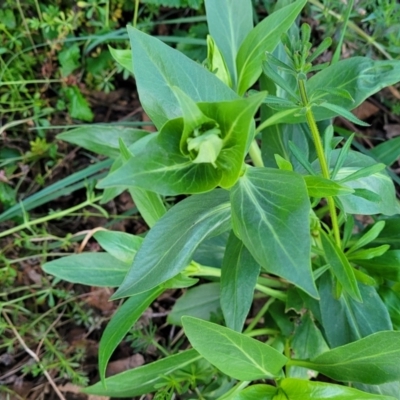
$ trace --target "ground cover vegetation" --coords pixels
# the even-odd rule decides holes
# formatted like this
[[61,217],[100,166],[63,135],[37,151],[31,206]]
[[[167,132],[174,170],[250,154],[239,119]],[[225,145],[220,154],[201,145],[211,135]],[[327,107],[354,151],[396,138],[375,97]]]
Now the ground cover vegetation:
[[[396,132],[399,71],[398,5],[394,2],[351,2],[341,5],[311,1],[149,1],[127,5],[122,2],[80,2],[76,5],[15,3],[2,7],[1,35],[5,38],[1,53],[2,146],[1,150],[2,262],[0,386],[4,394],[21,398],[66,398],[83,386],[87,395],[117,398],[282,399],[400,399],[399,276],[399,204],[395,194],[399,178],[393,168],[398,160],[400,145]],[[384,125],[376,115],[378,109],[383,112],[386,135],[368,136],[367,122]],[[27,141],[17,137],[23,123],[29,126]],[[96,105],[93,94],[104,101],[121,107]],[[130,87],[116,97],[114,89],[124,85]],[[94,366],[98,354],[98,378]],[[134,75],[138,96],[131,82]]]

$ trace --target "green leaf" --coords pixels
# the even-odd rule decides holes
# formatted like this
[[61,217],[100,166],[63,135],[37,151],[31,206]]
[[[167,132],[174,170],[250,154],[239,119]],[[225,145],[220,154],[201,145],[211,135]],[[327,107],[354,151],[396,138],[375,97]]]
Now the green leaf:
[[76,69],[81,66],[80,62],[81,52],[78,44],[74,43],[69,47],[64,48],[63,50],[58,53],[58,59],[60,63],[61,67],[61,76],[66,77],[72,73]]
[[114,351],[132,327],[144,312],[157,297],[163,292],[164,288],[157,287],[147,291],[130,297],[124,304],[120,306],[106,326],[100,341],[99,348],[99,372],[101,380],[105,385],[105,375],[107,364]]
[[392,249],[400,249],[400,216],[395,216],[391,217],[381,217],[380,219],[385,221],[385,227],[379,235],[373,242],[373,244],[390,244]]
[[108,48],[111,54],[115,61],[132,74],[133,74],[132,53],[130,49],[115,49],[110,46],[108,46]]
[[245,173],[231,190],[232,214],[232,220],[235,231],[256,260],[264,270],[284,278],[293,283],[314,297],[318,297],[311,271],[310,256],[310,239],[309,220],[310,206],[307,190],[303,178],[294,172],[265,168],[248,168]]
[[295,364],[301,366],[305,366],[320,372],[329,377],[338,381],[353,382],[357,382],[371,384],[381,384],[398,380],[400,373],[400,365],[399,361],[400,353],[400,332],[390,331],[385,331],[373,334],[357,341],[334,349],[322,354],[309,362],[296,360]]
[[260,271],[260,266],[254,259],[251,254],[240,240],[231,232],[228,241],[222,266],[221,277],[221,305],[227,328],[241,332],[252,303],[254,294],[254,290]]
[[[298,359],[311,359],[329,350],[329,348],[320,330],[312,319],[309,312],[302,316],[301,320],[296,327],[291,344],[293,356]],[[310,372],[302,368],[292,367],[287,370],[287,376],[305,379],[310,379]]]
[[257,384],[248,387],[240,392],[234,394],[229,400],[274,400],[274,396],[278,389],[273,386],[262,384]]
[[159,384],[165,382],[164,376],[172,374],[202,358],[195,350],[188,350],[181,353],[167,357],[149,364],[132,369],[121,373],[106,379],[105,382],[106,387],[100,382],[82,390],[87,394],[107,396],[119,398],[124,397],[132,397],[139,396],[156,391]]
[[270,15],[258,24],[247,36],[242,43],[237,55],[236,63],[238,74],[238,93],[241,95],[254,84],[259,77],[262,71],[262,62],[265,56],[265,52],[272,52],[276,47],[280,41],[281,35],[287,31],[294,22],[297,17],[306,3],[306,0],[298,0],[287,6],[282,8]]
[[206,359],[225,374],[239,380],[253,380],[269,378],[280,377],[282,373],[281,369],[285,365],[287,358],[271,347],[263,343],[236,332],[229,329],[215,324],[191,317],[182,317],[182,323],[186,334],[193,347]]
[[134,73],[141,103],[144,109],[159,130],[164,123],[171,119],[181,116],[179,103],[171,88],[177,86],[196,102],[233,100],[239,97],[213,74],[197,63],[191,60],[178,51],[171,48],[159,40],[128,25],[128,30],[132,51]]
[[392,165],[400,156],[400,137],[396,137],[388,140],[386,140],[382,143],[374,147],[370,150],[371,154],[378,160],[388,166]]
[[381,277],[398,282],[400,282],[400,250],[387,250],[382,256],[376,257],[372,259],[361,259],[353,260],[354,263],[356,263],[369,271],[369,272]]
[[137,208],[144,220],[147,224],[150,227],[154,226],[157,221],[165,214],[167,210],[161,197],[157,193],[136,187],[131,187],[128,189]]
[[84,121],[91,122],[94,117],[92,110],[90,108],[89,104],[77,86],[70,86],[65,89],[65,94],[69,102],[68,105],[68,110],[71,117],[72,118]]
[[[400,63],[398,60],[382,61],[378,61],[363,57],[353,57],[351,58],[342,60],[324,69],[316,74],[307,81],[307,91],[310,96],[316,91],[318,91],[322,88],[333,88],[347,91],[353,100],[342,97],[338,97],[328,91],[324,95],[316,96],[314,100],[318,97],[330,103],[337,104],[346,109],[351,110],[358,106],[366,99],[383,88],[397,83],[399,79],[400,69]],[[336,112],[317,106],[312,108],[316,120],[326,120],[338,115]],[[304,121],[304,117],[291,122]]]
[[340,183],[344,183],[356,180],[361,178],[368,177],[375,174],[380,172],[385,169],[385,165],[380,163],[378,164],[377,164],[362,168],[348,175],[344,178],[339,179]]
[[286,396],[279,397],[275,400],[287,399],[288,400],[322,400],[324,399],[335,400],[394,400],[393,397],[368,394],[359,390],[344,386],[329,383],[319,382],[314,382],[301,379],[288,378],[281,380],[280,389]]
[[321,230],[320,233],[321,241],[325,255],[325,259],[330,266],[334,274],[343,287],[344,290],[354,299],[358,301],[362,301],[361,295],[359,291],[353,269],[342,250],[335,244],[325,232]]
[[341,116],[354,123],[361,126],[369,126],[369,124],[364,122],[356,117],[356,116],[349,111],[342,107],[335,104],[327,103],[329,102],[326,102],[319,104],[318,108],[324,108],[331,111],[336,114]]
[[228,86],[231,87],[233,86],[231,76],[224,58],[222,54],[214,40],[209,34],[207,37],[207,65],[208,69],[212,72],[223,82]]
[[362,390],[369,393],[382,395],[391,396],[390,399],[394,398],[398,400],[400,400],[400,383],[399,381],[395,381],[380,385],[370,385],[358,383],[354,383],[354,387],[360,390]]
[[374,287],[358,283],[360,294],[363,299],[362,303],[354,300],[344,292],[338,299],[334,297],[335,289],[332,279],[327,272],[320,279],[319,291],[321,296],[320,305],[321,322],[328,342],[331,347],[337,347],[352,342],[379,331],[386,330],[391,330],[392,326],[388,312],[383,302]]
[[[293,89],[291,82],[285,79],[285,77],[279,74],[280,70],[284,72],[290,71],[290,69],[287,65],[283,63],[272,54],[267,51],[266,57],[266,61],[262,62],[262,67],[264,74],[268,77],[273,80],[273,82],[279,86],[283,89],[295,100],[299,101],[299,96],[294,87]],[[294,104],[290,102],[292,109]],[[266,100],[268,102],[268,96]]]
[[85,126],[71,130],[61,134],[57,135],[57,138],[79,146],[99,154],[105,155],[111,158],[116,158],[120,155],[119,146],[119,139],[122,139],[127,146],[129,146],[144,136],[148,135],[148,132],[132,128],[109,125],[94,125],[90,126]]
[[365,246],[375,240],[379,235],[381,233],[385,226],[385,221],[378,221],[365,233],[347,250],[347,254],[351,253]]
[[211,0],[205,0],[208,27],[211,35],[222,54],[228,67],[233,83],[234,88],[236,88],[237,78],[236,61],[236,57],[241,44],[253,27],[253,14],[252,5],[250,0],[221,0],[217,1]]
[[205,284],[189,289],[177,300],[167,318],[167,322],[174,325],[181,326],[181,318],[184,316],[191,316],[206,320],[210,320],[215,317],[220,309],[220,284],[214,282]]
[[[101,182],[97,187],[122,186],[136,186],[162,194],[169,195],[192,193],[199,193],[209,191],[219,185],[225,188],[232,186],[237,180],[240,175],[248,143],[253,136],[253,116],[261,103],[265,93],[260,93],[245,99],[241,99],[228,102],[208,103],[200,103],[196,105],[205,116],[216,122],[221,133],[222,147],[215,162],[199,162],[191,159],[190,154],[183,153],[181,139],[185,132],[185,118],[178,118],[167,122],[158,135],[153,135],[145,144],[137,143],[142,147],[137,151],[132,148],[135,155],[124,165]],[[194,118],[192,113],[190,118]]]
[[125,275],[129,269],[130,263],[125,263],[112,256],[107,253],[95,252],[97,253],[83,253],[66,256],[56,260],[45,263],[42,267],[45,272],[72,283],[78,283],[91,286],[110,287],[114,287],[120,285],[123,280]]
[[[372,215],[377,214],[392,215],[400,212],[400,207],[396,197],[394,185],[392,180],[385,171],[381,171],[369,176],[346,182],[346,186],[353,188],[356,193],[340,197],[340,201],[344,211],[350,214],[355,214]],[[355,151],[349,151],[343,167],[337,173],[335,180],[342,182],[342,179],[347,177],[366,167],[372,167],[377,165],[376,161],[370,157]],[[357,189],[369,190],[381,199],[378,202],[365,199],[357,196]],[[336,163],[340,150],[333,150],[330,165],[332,169]],[[318,162],[314,162],[312,167],[319,168]]]
[[127,264],[132,263],[133,259],[141,244],[144,238],[123,232],[114,231],[100,230],[93,235],[96,240],[105,251],[114,257],[123,262]]
[[353,189],[346,186],[325,178],[318,176],[312,176],[308,175],[303,177],[307,186],[307,190],[310,197],[316,197],[323,198],[333,196],[341,196],[350,194],[354,192]]
[[[387,287],[383,287],[379,289],[379,293],[388,311],[395,330],[400,330],[400,293],[391,289]],[[399,393],[400,395],[400,390]]]
[[[228,192],[217,190],[210,193],[190,197],[177,204],[164,215],[148,233],[134,260],[132,267],[127,274],[122,284],[112,298],[125,297],[148,290],[166,281],[181,272],[190,262],[194,252],[201,242],[208,237],[215,236],[230,228],[230,205],[228,201]],[[174,229],[170,230],[173,225]]]
[[358,250],[352,253],[347,255],[348,260],[352,261],[357,260],[373,259],[375,258],[383,255],[390,247],[390,245],[382,245],[377,247],[365,249]]
[[201,164],[193,163],[188,156],[183,156],[179,151],[179,144],[180,136],[183,131],[183,120],[179,118],[166,123],[163,128],[162,134],[166,136],[165,140],[169,139],[169,148],[162,147],[160,144],[160,134],[152,135],[151,139],[147,142],[143,150],[128,161],[121,167],[101,181],[96,187],[103,188],[118,186],[135,186],[164,195],[172,195],[198,193],[209,191],[216,187],[221,180],[222,175],[222,171],[209,164],[203,163]]

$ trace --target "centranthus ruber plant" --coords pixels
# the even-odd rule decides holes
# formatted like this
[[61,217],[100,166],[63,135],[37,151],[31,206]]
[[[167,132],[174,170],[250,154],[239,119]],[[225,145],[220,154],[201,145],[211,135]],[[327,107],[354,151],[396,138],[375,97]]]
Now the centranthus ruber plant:
[[[400,61],[377,61],[360,56],[319,65],[317,59],[332,43],[327,38],[316,48],[310,43],[311,29],[305,24],[298,28],[297,22],[306,0],[277,2],[276,10],[254,27],[251,0],[205,0],[209,31],[207,60],[202,66],[155,38],[129,26],[131,52],[111,50],[117,61],[134,74],[141,104],[159,132],[154,133],[123,127],[83,127],[63,133],[59,137],[115,159],[109,175],[97,185],[104,190],[104,203],[127,189],[150,229],[144,237],[114,231],[97,231],[95,237],[105,252],[73,255],[46,263],[44,270],[61,278],[89,285],[118,287],[111,299],[125,299],[103,332],[99,350],[100,382],[84,390],[90,394],[130,398],[156,392],[156,398],[262,400],[349,399],[400,399],[400,249],[400,208],[384,157],[377,146],[372,156],[352,150],[353,136],[339,136],[332,119],[339,115],[358,125],[366,125],[349,112],[377,91],[400,80]],[[168,316],[167,324],[182,327],[187,339],[168,349],[168,356],[105,379],[106,366],[115,349],[143,313],[165,290],[184,288]],[[167,210],[164,196],[186,195]],[[361,215],[369,216],[367,226],[358,222]],[[258,306],[248,319],[255,297]]]

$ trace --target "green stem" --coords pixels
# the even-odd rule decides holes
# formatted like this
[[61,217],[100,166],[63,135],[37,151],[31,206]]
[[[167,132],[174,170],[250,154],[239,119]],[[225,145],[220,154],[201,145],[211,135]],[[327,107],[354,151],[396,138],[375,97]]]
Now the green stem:
[[133,23],[133,27],[136,27],[137,23],[138,16],[139,0],[135,0],[134,14]]
[[251,330],[253,331],[247,332],[245,330],[244,334],[249,337],[253,337],[265,335],[276,335],[280,334],[280,331],[276,329],[264,328],[260,328],[262,329]]
[[58,219],[68,215],[78,210],[87,206],[93,205],[93,203],[100,200],[104,196],[100,195],[92,199],[89,199],[82,203],[68,209],[60,211],[56,213],[51,214],[44,217],[29,221],[24,222],[24,223],[17,226],[4,231],[0,233],[0,237],[4,237],[24,229],[32,227],[32,226],[47,222],[51,220]]
[[[201,265],[197,263],[193,262],[192,263],[197,269],[189,272],[191,276],[203,276],[214,277],[221,278],[221,270],[217,268],[210,267]],[[255,289],[269,296],[280,300],[285,302],[287,298],[286,294],[280,291],[266,287],[260,284],[256,284]]]
[[[329,168],[327,162],[320,135],[319,130],[312,112],[311,108],[306,91],[304,80],[300,79],[299,78],[298,83],[299,89],[303,104],[306,110],[306,119],[310,129],[313,139],[321,168],[322,174],[324,178],[329,180],[330,178]],[[327,201],[331,218],[332,225],[335,241],[338,247],[341,248],[341,243],[339,227],[337,214],[335,205],[332,197],[327,197]]]
[[249,154],[252,160],[255,167],[264,167],[264,164],[262,158],[261,151],[255,139],[254,139],[251,144],[249,150]]
[[268,310],[270,306],[276,299],[272,297],[263,305],[263,306],[261,309],[253,319],[244,332],[245,333],[252,334],[250,333],[254,330],[253,329],[264,315]]

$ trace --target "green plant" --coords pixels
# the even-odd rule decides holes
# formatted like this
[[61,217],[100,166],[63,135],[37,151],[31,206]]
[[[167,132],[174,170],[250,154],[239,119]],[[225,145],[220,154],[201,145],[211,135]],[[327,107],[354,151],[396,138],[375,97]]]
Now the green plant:
[[[105,188],[103,201],[127,189],[150,229],[145,238],[119,232],[100,231],[93,235],[105,252],[73,255],[46,263],[43,270],[67,281],[91,285],[119,287],[112,299],[127,298],[110,321],[99,344],[99,368],[102,381],[84,390],[88,393],[119,397],[133,397],[157,391],[156,398],[172,398],[174,392],[185,397],[204,399],[400,399],[400,352],[399,313],[400,308],[399,217],[400,208],[393,183],[381,162],[351,149],[353,136],[347,139],[336,135],[332,119],[339,115],[364,126],[350,111],[380,89],[399,81],[400,61],[374,61],[360,56],[320,65],[314,62],[331,44],[327,38],[314,51],[310,42],[311,28],[306,24],[299,29],[295,22],[306,2],[299,0],[283,5],[253,28],[251,1],[238,0],[205,0],[209,30],[207,69],[153,38],[129,26],[133,65],[126,51],[112,51],[118,62],[134,73],[143,108],[159,130],[155,135],[128,128],[113,136],[90,127],[64,133],[59,137],[115,159],[109,175],[97,187]],[[172,309],[166,322],[182,327],[192,348],[175,353],[141,367],[105,379],[105,368],[114,350],[151,303],[167,289],[188,288]],[[183,195],[189,196],[167,210],[162,196]],[[249,322],[245,321],[255,297],[264,304]],[[330,382],[310,380],[320,373],[330,378]],[[358,215],[370,217],[368,226],[358,223]],[[199,283],[200,276],[212,282]]]

